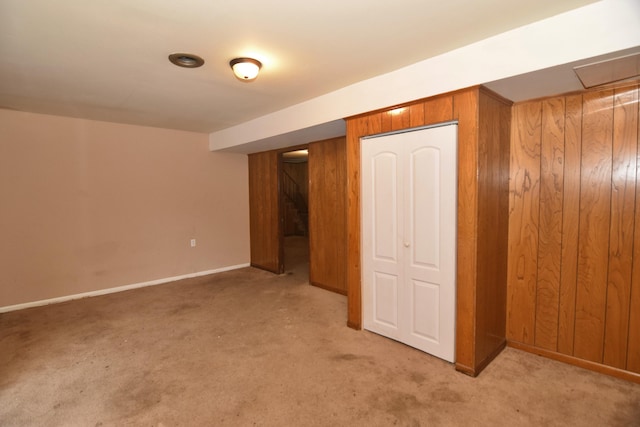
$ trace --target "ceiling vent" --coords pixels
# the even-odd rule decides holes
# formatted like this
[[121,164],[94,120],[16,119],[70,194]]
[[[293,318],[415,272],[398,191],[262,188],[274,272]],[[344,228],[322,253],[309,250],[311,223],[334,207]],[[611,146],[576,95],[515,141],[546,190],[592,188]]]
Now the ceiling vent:
[[175,53],[168,56],[171,63],[180,67],[189,68],[197,68],[203,65],[205,61],[200,57],[196,55],[187,53]]
[[628,55],[574,67],[573,69],[576,74],[585,88],[590,88],[604,85],[629,79],[640,78],[640,52]]

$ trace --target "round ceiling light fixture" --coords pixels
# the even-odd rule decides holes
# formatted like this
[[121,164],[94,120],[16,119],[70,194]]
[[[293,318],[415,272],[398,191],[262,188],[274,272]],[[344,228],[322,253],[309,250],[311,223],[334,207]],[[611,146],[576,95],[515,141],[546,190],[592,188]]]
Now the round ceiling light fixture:
[[203,65],[205,61],[200,57],[196,55],[187,53],[175,53],[168,56],[170,62],[178,66],[188,68],[195,68],[199,67]]
[[261,62],[255,59],[246,57],[244,58],[235,58],[230,61],[230,65],[235,75],[239,80],[246,81],[250,81],[254,80],[257,76],[262,66]]

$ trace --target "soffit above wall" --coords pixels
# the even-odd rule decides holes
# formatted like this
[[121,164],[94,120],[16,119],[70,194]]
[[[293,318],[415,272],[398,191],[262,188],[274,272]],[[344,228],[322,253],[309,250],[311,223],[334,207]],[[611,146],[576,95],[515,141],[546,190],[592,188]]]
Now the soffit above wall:
[[[640,46],[640,3],[635,0],[603,0],[594,4],[503,33],[383,75],[378,76],[238,125],[211,133],[209,137],[211,150],[236,150],[263,151],[262,144],[268,142],[269,147],[278,146],[279,136],[288,136],[311,128],[318,134],[322,134],[324,125],[346,117],[405,103],[477,85],[485,85],[505,97],[514,101],[536,98],[582,89],[580,83],[572,69],[576,65],[607,57],[621,55],[638,50]],[[336,135],[316,135],[318,139],[329,138]],[[304,140],[296,140],[297,144],[309,142]]]
[[640,46],[637,47],[590,58],[515,76],[509,78],[491,82],[484,84],[490,89],[515,102],[523,101],[577,91],[596,86],[600,84],[604,85],[632,76],[627,73],[624,77],[615,77],[609,72],[602,76],[599,83],[591,79],[592,86],[584,86],[574,69],[583,67],[588,64],[596,63],[611,66],[616,66],[610,60],[622,57],[634,58],[635,63],[640,56]]

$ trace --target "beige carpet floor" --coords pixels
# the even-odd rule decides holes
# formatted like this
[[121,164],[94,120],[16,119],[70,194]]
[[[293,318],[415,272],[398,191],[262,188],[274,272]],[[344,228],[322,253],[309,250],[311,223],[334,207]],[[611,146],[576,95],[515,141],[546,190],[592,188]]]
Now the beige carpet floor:
[[0,315],[0,426],[471,426],[640,426],[640,384],[634,384],[508,348],[475,380],[455,371],[452,365],[411,348],[369,332],[346,328],[346,297],[307,285],[307,268],[290,255],[286,274],[279,276],[250,268],[115,294],[8,313]]

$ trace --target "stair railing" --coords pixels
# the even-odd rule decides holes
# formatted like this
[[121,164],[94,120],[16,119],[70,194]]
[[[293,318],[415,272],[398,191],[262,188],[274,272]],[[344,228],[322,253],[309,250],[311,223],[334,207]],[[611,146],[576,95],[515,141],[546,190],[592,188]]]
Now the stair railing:
[[296,181],[285,171],[283,171],[283,191],[284,195],[288,198],[301,213],[307,213],[308,209],[305,201],[300,190],[300,188]]
[[294,221],[297,225],[297,227],[305,236],[308,231],[308,208],[305,199],[300,190],[300,186],[298,184],[286,171],[282,171],[282,178],[283,176],[282,185],[283,193],[286,199],[290,201],[295,209],[294,214]]

